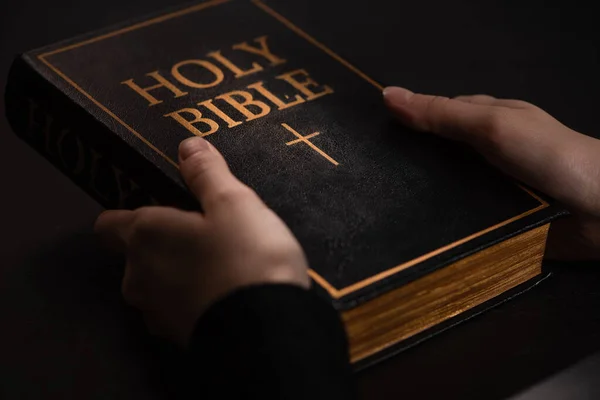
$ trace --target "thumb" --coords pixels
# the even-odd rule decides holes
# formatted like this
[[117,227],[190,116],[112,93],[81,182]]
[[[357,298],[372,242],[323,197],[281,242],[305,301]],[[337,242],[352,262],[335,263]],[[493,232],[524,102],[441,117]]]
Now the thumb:
[[444,136],[460,140],[469,141],[476,134],[485,133],[485,128],[492,116],[493,107],[486,105],[470,103],[445,97],[419,94],[414,93],[406,89],[398,87],[387,87],[383,93],[385,103],[392,113],[406,125],[416,130],[432,132]]
[[225,200],[240,199],[253,192],[236,178],[230,171],[225,160],[218,150],[202,137],[192,137],[181,142],[179,149],[180,171],[185,182],[193,194],[201,204],[205,212],[209,212]]

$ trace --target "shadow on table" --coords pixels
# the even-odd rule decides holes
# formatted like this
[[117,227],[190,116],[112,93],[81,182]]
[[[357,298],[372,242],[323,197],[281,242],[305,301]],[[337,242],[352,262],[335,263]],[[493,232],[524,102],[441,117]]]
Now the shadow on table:
[[172,398],[177,392],[181,378],[181,354],[172,347],[148,337],[140,315],[125,304],[120,293],[123,260],[100,249],[91,233],[83,233],[54,239],[43,248],[37,248],[21,260],[11,260],[3,267],[0,288],[0,314],[2,318],[0,333],[0,398],[6,398]]
[[[9,257],[0,271],[0,314],[2,321],[0,332],[0,398],[132,398],[159,399],[176,397],[186,382],[181,354],[171,347],[148,337],[139,314],[125,305],[120,293],[123,260],[100,249],[89,228],[47,241],[44,245],[32,244],[30,254]],[[600,270],[597,265],[550,265],[554,276],[535,289],[358,375],[358,385],[363,398],[374,399],[393,398],[416,399],[505,399],[600,349]]]
[[600,349],[600,263],[554,264],[544,266],[552,273],[552,277],[536,288],[500,306],[443,333],[375,367],[358,374],[359,388],[363,398],[376,399],[398,398],[409,399],[477,399],[496,400],[505,399],[564,369]]

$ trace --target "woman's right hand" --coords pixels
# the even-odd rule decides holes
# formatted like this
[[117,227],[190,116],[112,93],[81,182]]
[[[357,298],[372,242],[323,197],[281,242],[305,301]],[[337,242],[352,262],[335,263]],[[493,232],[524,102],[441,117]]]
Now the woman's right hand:
[[413,93],[403,88],[391,87],[384,91],[385,104],[401,122],[418,131],[427,131],[448,138],[466,142],[477,150],[492,164],[513,177],[551,196],[566,206],[573,215],[552,223],[545,258],[567,260],[600,259],[600,140],[579,133],[565,126],[541,109],[525,101],[497,99],[486,95],[460,96],[454,99]]

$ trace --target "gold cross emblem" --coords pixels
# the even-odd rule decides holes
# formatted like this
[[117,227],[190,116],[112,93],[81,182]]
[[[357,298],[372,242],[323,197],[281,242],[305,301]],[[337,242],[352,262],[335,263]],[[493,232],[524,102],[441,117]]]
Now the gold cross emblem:
[[320,134],[320,132],[315,132],[306,136],[303,136],[288,125],[284,123],[281,125],[287,130],[294,134],[298,139],[293,140],[286,143],[287,147],[302,142],[306,144],[325,158],[330,162],[336,166],[340,164],[339,163],[319,148],[308,140]]

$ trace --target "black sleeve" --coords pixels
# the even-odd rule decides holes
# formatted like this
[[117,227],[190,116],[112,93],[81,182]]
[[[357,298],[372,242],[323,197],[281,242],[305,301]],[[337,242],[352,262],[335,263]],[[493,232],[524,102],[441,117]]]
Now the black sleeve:
[[345,331],[339,315],[332,306],[313,293],[291,285],[266,285],[244,288],[230,295],[213,306],[199,320],[190,345],[192,385],[202,393],[202,398],[312,399],[353,399],[355,395],[348,355],[348,346]]

